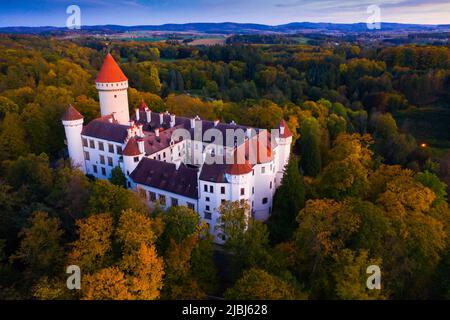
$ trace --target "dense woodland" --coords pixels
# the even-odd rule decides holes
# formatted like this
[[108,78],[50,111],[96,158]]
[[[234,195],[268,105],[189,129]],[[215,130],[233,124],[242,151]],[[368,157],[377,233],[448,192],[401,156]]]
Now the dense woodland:
[[[260,45],[229,44],[225,46],[191,47],[176,44],[141,42],[107,42],[89,38],[66,40],[29,36],[1,35],[0,40],[0,298],[35,299],[204,299],[215,296],[233,299],[407,299],[450,298],[450,212],[445,181],[450,182],[450,48],[446,46],[383,46],[342,42],[314,45],[285,43]],[[262,128],[275,128],[284,117],[294,135],[293,155],[286,169],[282,184],[275,196],[273,214],[267,223],[245,219],[246,207],[237,202],[222,205],[220,227],[228,239],[223,247],[214,247],[196,213],[184,207],[149,210],[137,194],[124,188],[123,178],[117,169],[111,181],[94,180],[69,166],[64,143],[64,130],[60,120],[69,103],[75,105],[88,122],[99,115],[98,97],[94,82],[106,51],[110,50],[130,80],[130,110],[143,98],[152,110],[173,112],[179,115],[231,121]],[[382,268],[382,290],[366,290],[366,267],[374,263]],[[67,290],[65,268],[73,263],[82,268],[82,290]]]

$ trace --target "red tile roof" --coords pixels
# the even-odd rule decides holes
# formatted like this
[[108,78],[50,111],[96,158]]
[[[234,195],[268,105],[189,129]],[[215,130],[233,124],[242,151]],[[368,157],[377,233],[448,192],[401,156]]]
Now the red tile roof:
[[115,61],[111,54],[107,53],[109,54],[105,57],[103,64],[99,73],[97,77],[96,82],[101,83],[110,83],[123,82],[128,80],[118,65]]
[[71,105],[70,104],[68,108],[62,117],[62,120],[65,121],[70,121],[79,120],[85,118]]
[[123,151],[123,155],[126,156],[136,156],[141,154],[138,144],[135,138],[133,137],[131,137],[128,142],[124,150]]
[[283,118],[280,122],[279,128],[284,127],[284,135],[283,133],[282,135],[280,130],[280,138],[287,138],[292,136],[292,134],[285,120]]
[[238,159],[238,154],[237,150],[235,150],[234,155],[234,163],[232,164],[227,164],[225,170],[225,172],[231,175],[244,175],[250,173],[253,169],[252,165],[245,159],[245,153],[244,155],[243,153],[244,159]]
[[144,110],[148,109],[148,107],[142,98],[140,105],[139,106],[139,110],[142,111],[146,111]]

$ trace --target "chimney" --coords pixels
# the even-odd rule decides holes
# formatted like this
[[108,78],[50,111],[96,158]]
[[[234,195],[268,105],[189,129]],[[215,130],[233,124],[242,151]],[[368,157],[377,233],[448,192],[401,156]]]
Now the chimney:
[[145,152],[144,144],[144,140],[142,139],[138,139],[137,141],[139,149],[139,152],[142,154],[146,153]]
[[247,138],[250,139],[251,138],[253,129],[251,128],[247,128],[246,132],[247,134]]
[[136,121],[139,121],[140,119],[140,110],[139,109],[135,109],[136,119]]
[[219,120],[215,120],[214,123],[214,127],[215,127],[219,124]]
[[170,127],[174,127],[175,125],[175,121],[176,117],[175,114],[171,114],[170,117]]
[[146,119],[147,123],[150,123],[151,121],[151,109],[150,111],[147,107],[145,110],[146,115]]
[[138,124],[138,133],[139,137],[144,137],[143,130],[143,126],[142,124]]
[[155,132],[156,137],[159,137],[159,133],[160,129],[158,127],[157,129],[156,127]]
[[160,125],[164,124],[163,123],[163,118],[164,114],[162,113],[159,114],[160,120]]

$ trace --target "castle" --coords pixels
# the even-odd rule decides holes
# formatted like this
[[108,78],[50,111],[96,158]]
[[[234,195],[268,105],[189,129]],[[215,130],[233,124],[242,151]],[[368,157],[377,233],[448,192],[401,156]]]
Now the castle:
[[[111,171],[118,166],[125,175],[128,188],[137,191],[146,201],[150,207],[157,202],[163,207],[178,206],[186,206],[195,210],[208,225],[216,243],[223,243],[225,237],[217,229],[220,205],[226,201],[235,201],[246,202],[249,207],[249,212],[255,219],[265,221],[271,213],[273,197],[276,189],[280,185],[284,169],[289,159],[292,135],[284,120],[281,120],[276,136],[269,135],[267,130],[240,126],[233,122],[228,124],[217,121],[205,121],[198,117],[193,118],[179,117],[173,114],[152,112],[143,100],[130,117],[127,92],[128,79],[109,53],[105,59],[96,80],[96,87],[99,93],[101,116],[84,126],[84,118],[73,106],[69,107],[61,119],[65,130],[69,156],[73,165],[80,168],[83,172],[99,179],[107,179],[111,177]],[[228,136],[232,133],[233,139],[220,139],[207,132],[221,133]]]

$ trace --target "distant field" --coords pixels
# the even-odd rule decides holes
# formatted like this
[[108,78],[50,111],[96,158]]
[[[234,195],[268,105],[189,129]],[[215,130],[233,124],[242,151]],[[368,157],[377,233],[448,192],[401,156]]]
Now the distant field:
[[188,45],[193,46],[197,46],[204,45],[208,46],[215,45],[224,45],[226,39],[224,38],[202,38],[200,39],[196,39],[191,42],[188,43]]

